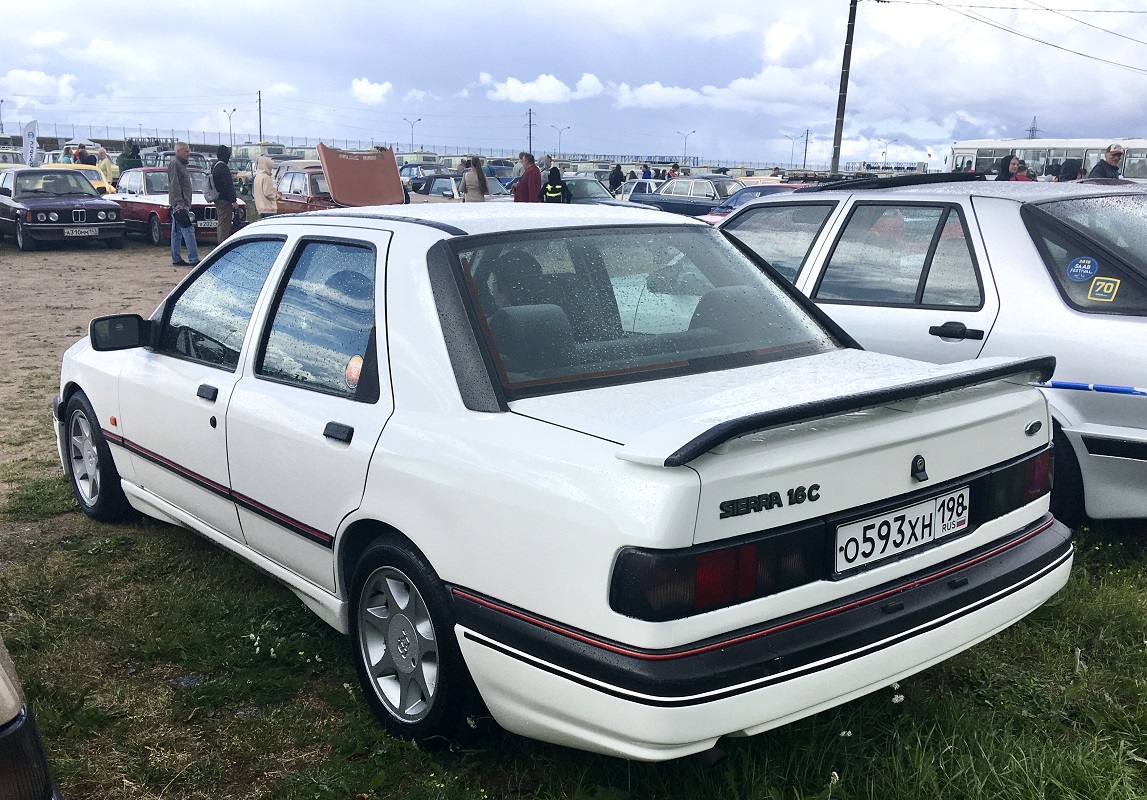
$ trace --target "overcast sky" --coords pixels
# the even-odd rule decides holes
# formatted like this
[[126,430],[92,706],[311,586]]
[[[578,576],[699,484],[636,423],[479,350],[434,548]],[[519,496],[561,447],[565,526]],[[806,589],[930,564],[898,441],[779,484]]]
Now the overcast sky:
[[[534,110],[533,149],[538,154],[557,151],[576,152],[679,155],[684,149],[707,160],[789,162],[794,139],[809,132],[809,163],[826,163],[830,158],[849,0],[581,0],[577,2],[421,0],[417,2],[326,0],[322,3],[195,0],[181,4],[106,0],[93,4],[3,2],[0,35],[0,109],[6,132],[35,117],[43,134],[93,131],[93,138],[147,129],[227,132],[229,109],[237,142],[257,133],[256,90],[262,90],[264,138],[293,136],[410,145],[412,120],[415,146],[520,150],[527,146],[527,109]],[[1034,116],[1044,137],[1143,136],[1147,59],[1147,2],[1134,0],[861,0],[857,15],[842,160],[879,160],[886,141],[888,161],[941,160],[953,140],[994,136],[1025,136]],[[799,166],[805,141],[798,138],[794,158]]]

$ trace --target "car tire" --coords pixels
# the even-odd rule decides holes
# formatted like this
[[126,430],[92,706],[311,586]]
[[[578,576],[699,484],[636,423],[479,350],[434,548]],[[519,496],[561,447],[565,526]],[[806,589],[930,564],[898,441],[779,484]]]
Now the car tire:
[[66,406],[63,422],[63,439],[66,469],[78,504],[86,515],[99,521],[110,522],[125,518],[130,508],[121,486],[119,476],[106,440],[98,424],[98,418],[85,394],[80,390],[72,396]]
[[1053,421],[1054,467],[1051,503],[1051,512],[1060,521],[1073,528],[1086,520],[1082,474],[1073,448],[1058,422]]
[[36,251],[36,241],[26,232],[23,224],[17,223],[15,236],[18,249],[24,252]]
[[126,237],[124,234],[120,236],[106,240],[107,248],[114,250],[124,250]]
[[157,214],[151,214],[148,220],[148,240],[154,246],[161,246],[164,242],[163,229]]
[[357,563],[351,583],[350,608],[350,635],[352,655],[361,685],[373,712],[393,736],[415,740],[456,734],[464,721],[470,679],[455,638],[452,608],[444,586],[422,555],[386,538],[369,546]]

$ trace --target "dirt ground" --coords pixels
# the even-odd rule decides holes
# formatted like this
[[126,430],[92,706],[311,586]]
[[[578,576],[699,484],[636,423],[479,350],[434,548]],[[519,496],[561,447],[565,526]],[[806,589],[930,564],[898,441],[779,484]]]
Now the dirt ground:
[[[104,314],[134,312],[147,317],[190,268],[171,266],[169,246],[154,247],[130,238],[124,250],[110,250],[98,242],[66,243],[27,253],[18,251],[11,236],[0,240],[0,408],[5,435],[0,436],[0,476],[16,460],[53,451],[50,424],[50,399],[56,394],[61,355],[73,342],[85,335],[90,319]],[[6,498],[9,487],[0,477],[0,506]],[[201,258],[211,249],[200,244]],[[25,431],[24,435],[12,435],[12,431]]]

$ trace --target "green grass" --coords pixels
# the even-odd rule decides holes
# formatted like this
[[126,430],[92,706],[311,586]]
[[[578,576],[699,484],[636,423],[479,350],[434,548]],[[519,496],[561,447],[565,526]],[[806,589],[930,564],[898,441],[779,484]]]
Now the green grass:
[[346,642],[276,582],[193,534],[149,519],[122,525],[97,525],[78,513],[57,465],[40,394],[53,391],[46,374],[27,376],[8,436],[24,445],[0,469],[10,490],[0,516],[7,532],[0,545],[0,632],[18,665],[65,797],[99,800],[193,799],[522,798],[597,800],[726,798],[750,800],[974,798],[1080,800],[1147,798],[1147,523],[1102,524],[1077,530],[1077,561],[1067,588],[1023,622],[935,668],[846,705],[753,738],[722,740],[724,759],[710,766],[695,758],[660,764],[633,763],[549,745],[504,733],[486,719],[469,742],[424,747],[389,738],[371,715],[358,688]]

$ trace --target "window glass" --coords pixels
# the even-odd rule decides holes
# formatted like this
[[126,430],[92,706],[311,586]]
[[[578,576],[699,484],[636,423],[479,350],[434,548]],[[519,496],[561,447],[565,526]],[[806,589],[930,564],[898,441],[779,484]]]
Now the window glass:
[[[1063,297],[1075,309],[1093,313],[1120,313],[1136,315],[1147,313],[1147,196],[1124,195],[1098,198],[1084,198],[1040,204],[1026,215],[1032,234]],[[1062,223],[1069,223],[1076,233],[1068,233]]]
[[283,245],[280,240],[258,240],[244,243],[234,247],[215,260],[191,282],[173,302],[161,335],[160,352],[233,370],[237,367],[239,354],[256,301],[272,265]]
[[[371,247],[327,242],[309,242],[303,247],[272,315],[271,327],[255,374],[322,392],[363,399],[360,383],[364,376],[378,375],[374,365],[374,353],[369,351],[374,322],[375,254]],[[371,400],[377,399],[377,381],[376,377],[369,393]]]
[[150,172],[146,173],[146,183],[147,189],[146,193],[153,194],[168,193],[169,189],[168,173],[164,171],[162,172]]
[[979,307],[981,303],[981,291],[965,230],[959,215],[955,210],[949,209],[933,256],[929,266],[922,299],[923,304],[929,306]]
[[830,336],[788,295],[716,231],[651,228],[598,230],[496,238],[491,244],[473,245],[459,253],[483,322],[483,331],[507,387],[529,389],[574,380],[583,382],[641,380],[640,375],[655,370],[681,374],[776,360],[836,348]]
[[716,193],[712,182],[704,180],[693,181],[691,195],[695,197],[707,198],[708,197],[715,197]]
[[794,281],[818,236],[825,221],[834,208],[834,204],[799,204],[801,205],[770,206],[749,210],[732,219],[722,227],[724,231],[732,235],[752,250],[790,281]]
[[1128,150],[1123,160],[1123,178],[1147,178],[1147,150]]
[[907,206],[865,205],[855,207],[825,268],[815,294],[817,300],[856,302],[896,305],[915,304],[933,235],[946,209],[940,208]]

